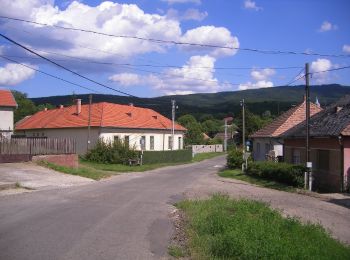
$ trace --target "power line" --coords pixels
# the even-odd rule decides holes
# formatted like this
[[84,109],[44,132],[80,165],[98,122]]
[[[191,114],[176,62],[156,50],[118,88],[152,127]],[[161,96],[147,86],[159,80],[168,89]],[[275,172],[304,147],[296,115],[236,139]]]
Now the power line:
[[25,67],[43,74],[51,77],[65,82],[71,84],[85,89],[91,91],[95,93],[102,94],[104,94],[103,93],[96,91],[87,87],[85,87],[76,83],[69,81],[57,76],[51,74],[40,70],[14,60],[2,55],[0,55],[0,57],[4,59],[15,63]]
[[26,50],[35,55],[40,57],[45,60],[65,70],[70,72],[75,75],[94,83],[101,86],[106,88],[117,92],[125,95],[137,98],[137,97],[131,94],[121,91],[105,85],[89,78],[80,74],[57,63],[39,54],[23,45],[15,41],[0,33],[0,36],[4,38],[14,44]]
[[291,86],[291,85],[299,80],[305,76],[304,74],[303,76],[302,72],[304,71],[304,69],[303,67],[294,78],[287,84],[285,85],[287,86]]
[[331,69],[326,70],[322,71],[311,72],[310,74],[314,74],[327,72],[341,70],[345,69],[349,69],[350,67],[350,66],[346,66],[342,67]]
[[29,23],[39,25],[53,27],[66,30],[70,30],[83,32],[101,35],[110,37],[121,38],[133,39],[153,42],[158,43],[170,44],[179,45],[184,45],[200,47],[225,49],[247,51],[265,54],[275,54],[304,55],[309,56],[332,57],[338,57],[336,58],[342,57],[349,58],[350,55],[338,54],[326,54],[318,53],[302,52],[292,51],[270,50],[264,50],[252,48],[245,48],[235,47],[223,46],[208,44],[197,43],[174,41],[176,40],[165,40],[135,36],[125,35],[119,35],[104,33],[86,29],[70,27],[66,27],[57,25],[53,25],[17,18],[10,17],[6,16],[0,16],[0,18],[4,19],[17,21]]

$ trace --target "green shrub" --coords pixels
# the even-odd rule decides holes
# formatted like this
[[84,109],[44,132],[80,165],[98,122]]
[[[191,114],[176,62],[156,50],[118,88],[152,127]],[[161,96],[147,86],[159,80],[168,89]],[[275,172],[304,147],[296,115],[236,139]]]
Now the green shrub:
[[187,149],[183,150],[165,151],[144,151],[143,154],[143,164],[167,163],[188,162],[192,161],[192,151]]
[[278,182],[297,187],[304,187],[304,177],[305,167],[301,165],[295,165],[286,163],[266,162],[252,162],[248,164],[247,174],[261,178],[273,180]]
[[227,166],[232,169],[241,168],[242,165],[244,161],[243,160],[243,154],[242,150],[237,149],[234,149],[230,150],[227,156]]
[[134,148],[130,148],[129,145],[121,140],[115,140],[114,142],[107,140],[99,139],[97,143],[94,148],[89,151],[85,156],[85,159],[92,162],[112,164],[119,164],[126,163],[129,159],[133,159],[138,157],[138,152]]

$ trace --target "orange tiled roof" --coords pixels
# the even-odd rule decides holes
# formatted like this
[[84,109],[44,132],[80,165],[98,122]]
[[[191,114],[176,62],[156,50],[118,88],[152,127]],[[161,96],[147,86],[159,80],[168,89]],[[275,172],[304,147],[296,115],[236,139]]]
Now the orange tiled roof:
[[17,104],[10,90],[0,90],[0,106],[7,107],[17,107]]
[[[288,130],[305,120],[306,107],[306,103],[305,101],[297,106],[290,109],[278,117],[271,123],[251,135],[252,138],[263,137],[277,137],[281,135]],[[310,103],[310,117],[319,112],[323,110],[313,103]]]
[[[172,121],[151,109],[132,106],[102,102],[98,103],[92,104],[91,109],[91,127],[105,127],[128,128],[159,129],[172,129]],[[76,105],[60,108],[38,112],[32,116],[16,125],[16,130],[41,129],[73,128],[84,127],[88,126],[89,105],[81,105],[81,112],[78,116],[76,113]],[[185,128],[178,124],[175,124],[175,130],[186,130]]]

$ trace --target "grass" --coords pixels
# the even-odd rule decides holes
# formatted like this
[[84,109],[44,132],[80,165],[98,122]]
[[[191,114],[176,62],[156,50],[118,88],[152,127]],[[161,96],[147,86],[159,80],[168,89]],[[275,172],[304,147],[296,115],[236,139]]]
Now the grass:
[[227,196],[218,194],[211,197],[210,199],[202,201],[183,201],[177,204],[177,207],[184,211],[186,219],[185,229],[189,239],[188,246],[191,259],[304,259],[350,259],[350,248],[333,239],[320,225],[308,224],[302,224],[299,220],[292,218],[283,218],[278,211],[270,209],[267,205],[260,202],[245,200],[231,200]]
[[75,175],[96,180],[99,180],[105,178],[110,177],[112,174],[102,171],[97,171],[99,170],[84,167],[74,168],[57,165],[49,162],[42,161],[38,163],[40,165],[54,170],[68,174]]
[[219,176],[227,178],[231,178],[243,181],[260,186],[273,189],[285,191],[290,192],[295,192],[298,190],[294,187],[290,186],[274,181],[260,178],[242,173],[242,171],[238,169],[229,169],[218,172]]
[[185,253],[184,253],[182,248],[178,246],[172,245],[168,247],[168,253],[169,255],[174,257],[176,258],[180,258],[185,256]]
[[209,159],[222,155],[227,154],[224,152],[211,152],[207,153],[203,153],[195,154],[195,155],[192,161],[195,162],[199,162],[204,160]]

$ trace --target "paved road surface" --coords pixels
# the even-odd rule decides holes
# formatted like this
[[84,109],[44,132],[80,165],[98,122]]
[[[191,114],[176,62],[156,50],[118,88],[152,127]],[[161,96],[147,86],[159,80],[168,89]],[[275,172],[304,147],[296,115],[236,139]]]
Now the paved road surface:
[[192,197],[203,197],[215,192],[226,192],[235,197],[245,197],[270,202],[273,207],[283,210],[284,214],[298,216],[305,221],[321,222],[324,226],[332,231],[334,236],[350,243],[350,209],[315,198],[257,187],[243,182],[220,178],[214,173],[226,162],[223,156],[199,163],[163,168],[151,172],[127,174],[115,177],[105,181],[64,189],[43,191],[0,197],[0,259],[109,259],[166,259],[168,241],[171,235],[172,227],[169,218],[169,214],[173,209],[172,204],[184,196]]

